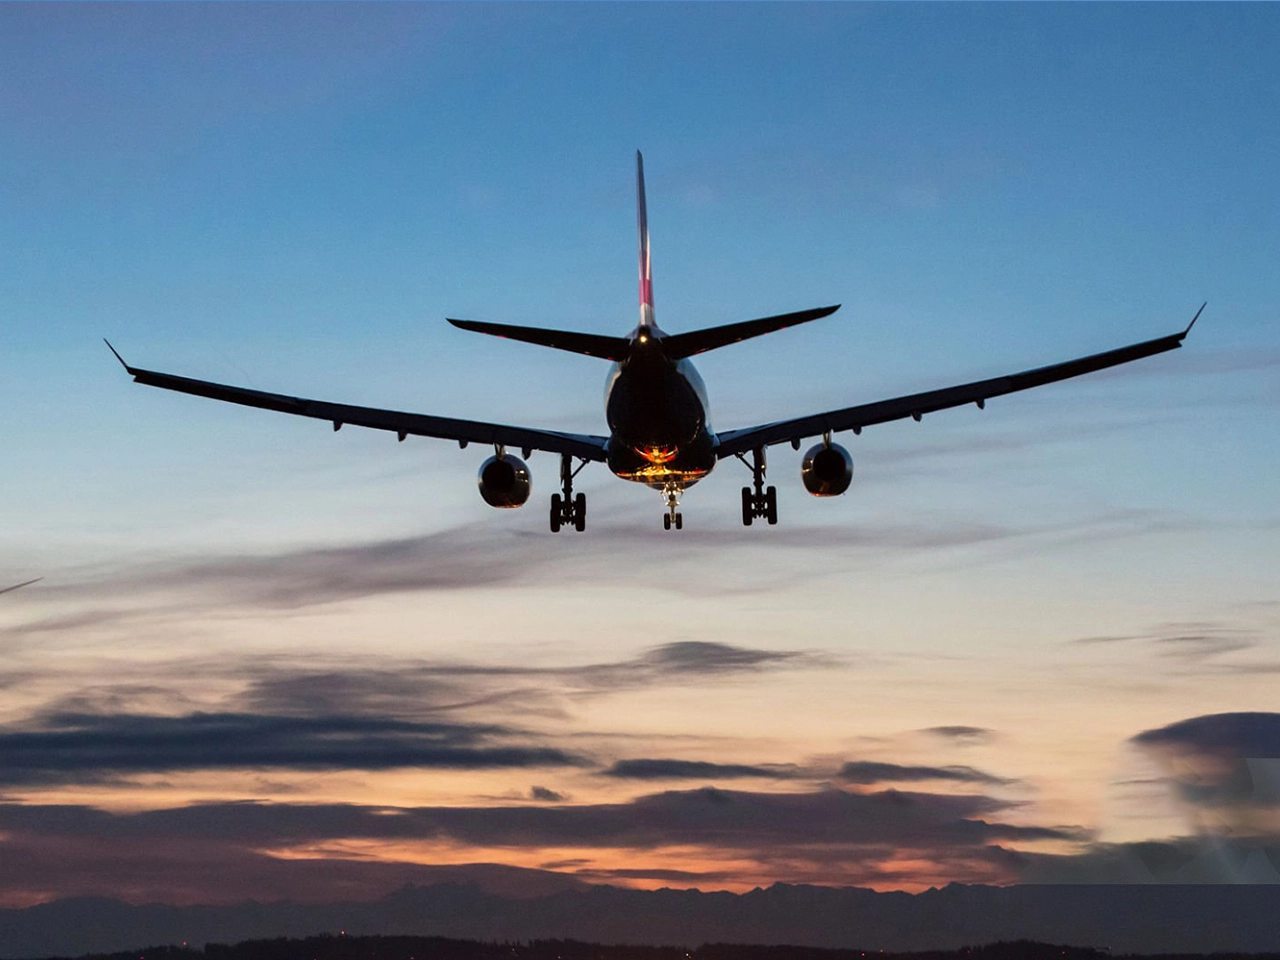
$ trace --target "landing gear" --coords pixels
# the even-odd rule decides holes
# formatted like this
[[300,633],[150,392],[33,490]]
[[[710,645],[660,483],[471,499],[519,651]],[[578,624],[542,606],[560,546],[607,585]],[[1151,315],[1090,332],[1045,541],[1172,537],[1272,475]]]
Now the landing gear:
[[669,484],[664,487],[664,493],[666,497],[668,513],[663,517],[664,530],[671,530],[673,526],[677,530],[682,529],[682,514],[678,511],[680,488],[673,484]]
[[585,459],[575,470],[570,455],[562,455],[561,462],[562,493],[552,495],[550,509],[550,530],[558,533],[562,526],[572,525],[579,533],[585,530],[586,514],[586,499],[584,493],[573,494],[572,480],[587,462]]
[[753,487],[743,487],[741,492],[742,512],[742,521],[745,526],[750,526],[755,518],[763,517],[769,525],[777,524],[777,492],[774,486],[764,487],[766,464],[764,447],[760,447],[752,451],[752,460],[749,464],[741,454],[736,455],[753,471]]

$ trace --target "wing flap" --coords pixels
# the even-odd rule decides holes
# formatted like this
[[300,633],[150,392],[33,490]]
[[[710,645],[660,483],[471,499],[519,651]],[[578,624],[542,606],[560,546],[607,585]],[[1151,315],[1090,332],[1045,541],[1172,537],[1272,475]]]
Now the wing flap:
[[796,441],[830,432],[852,430],[908,417],[918,418],[925,414],[973,403],[981,405],[988,399],[1074,377],[1179,348],[1190,329],[1190,325],[1182,332],[1023,372],[826,412],[718,434],[717,456],[721,458],[782,442]]
[[125,368],[138,383],[192,395],[331,422],[335,429],[347,424],[398,433],[402,437],[410,435],[546,451],[592,461],[604,461],[607,438],[403,412],[314,400],[226,385],[131,367],[125,364]]

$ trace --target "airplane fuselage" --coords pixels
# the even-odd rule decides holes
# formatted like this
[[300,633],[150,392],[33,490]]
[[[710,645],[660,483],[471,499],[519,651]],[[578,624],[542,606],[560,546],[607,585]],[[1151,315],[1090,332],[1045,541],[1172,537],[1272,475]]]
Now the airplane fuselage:
[[707,393],[701,378],[689,359],[671,360],[662,348],[662,332],[655,326],[642,326],[632,335],[629,356],[612,366],[605,389],[605,411],[610,434],[607,449],[607,466],[616,476],[662,490],[683,490],[708,474],[714,468],[716,439],[709,425]]

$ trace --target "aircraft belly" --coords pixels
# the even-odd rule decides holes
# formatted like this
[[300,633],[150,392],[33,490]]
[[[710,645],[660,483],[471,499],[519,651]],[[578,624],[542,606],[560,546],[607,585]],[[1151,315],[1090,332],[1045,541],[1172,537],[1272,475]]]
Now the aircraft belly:
[[614,474],[622,479],[645,484],[660,490],[673,484],[682,489],[691,486],[711,472],[715,464],[714,441],[709,433],[703,431],[688,443],[657,446],[639,446],[628,444],[625,439],[615,434],[610,441],[607,453],[607,465]]
[[662,489],[674,485],[680,488],[688,487],[709,473],[716,462],[714,438],[707,427],[705,408],[695,373],[687,363],[674,364],[659,355],[641,358],[614,372],[609,384],[605,409],[611,432],[607,453],[607,462],[612,472],[620,478]]

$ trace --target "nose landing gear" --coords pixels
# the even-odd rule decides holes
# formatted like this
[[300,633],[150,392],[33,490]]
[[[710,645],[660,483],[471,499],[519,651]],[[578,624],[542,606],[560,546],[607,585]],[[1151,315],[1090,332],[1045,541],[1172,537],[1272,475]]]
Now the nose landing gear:
[[664,487],[668,512],[663,518],[664,530],[671,530],[673,526],[678,530],[682,529],[682,514],[678,511],[680,488],[673,484],[669,484]]

